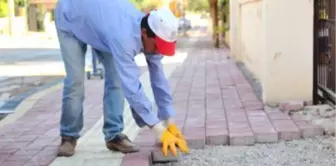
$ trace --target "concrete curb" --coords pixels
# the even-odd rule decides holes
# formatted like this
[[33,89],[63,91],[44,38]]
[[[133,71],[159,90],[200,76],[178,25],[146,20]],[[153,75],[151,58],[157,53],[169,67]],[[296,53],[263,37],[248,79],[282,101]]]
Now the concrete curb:
[[29,110],[32,108],[37,101],[48,94],[60,89],[63,87],[63,83],[59,83],[43,90],[35,92],[35,93],[25,99],[21,101],[19,105],[15,108],[13,113],[9,115],[0,121],[0,128],[4,127],[5,126],[14,122],[21,117]]

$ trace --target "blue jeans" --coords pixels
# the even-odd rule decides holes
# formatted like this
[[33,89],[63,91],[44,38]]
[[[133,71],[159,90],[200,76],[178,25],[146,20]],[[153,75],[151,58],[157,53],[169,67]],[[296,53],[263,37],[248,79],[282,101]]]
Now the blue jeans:
[[[69,33],[61,31],[58,31],[58,37],[62,56],[66,72],[66,76],[64,80],[64,85],[62,103],[62,111],[60,123],[60,132],[61,136],[66,136],[78,138],[79,134],[83,127],[83,106],[84,98],[85,62],[85,54],[87,50],[87,45],[79,40],[73,35]],[[123,119],[124,101],[124,97],[121,88],[120,79],[115,67],[113,55],[96,50],[95,50],[104,67],[105,75],[105,82],[103,103],[104,119],[103,132],[105,136],[105,141],[111,140],[122,132],[124,127]]]

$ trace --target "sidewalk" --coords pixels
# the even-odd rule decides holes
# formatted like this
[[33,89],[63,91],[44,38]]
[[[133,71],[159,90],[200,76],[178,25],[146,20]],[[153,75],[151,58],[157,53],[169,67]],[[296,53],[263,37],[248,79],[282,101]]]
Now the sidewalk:
[[[264,109],[263,105],[257,98],[251,86],[236,66],[234,60],[230,59],[227,49],[212,49],[209,38],[202,39],[193,44],[189,42],[180,51],[186,51],[188,56],[183,63],[173,62],[165,64],[165,71],[172,89],[174,98],[174,103],[177,113],[175,121],[182,129],[191,148],[202,148],[206,145],[252,145],[256,143],[275,142],[281,139],[289,140],[312,136],[320,134],[316,128],[303,121],[292,120],[290,117],[275,109]],[[49,165],[56,166],[60,165],[89,166],[121,165],[126,166],[149,166],[148,155],[156,139],[147,128],[139,129],[131,117],[127,104],[125,108],[125,133],[142,147],[141,152],[124,155],[120,153],[108,151],[105,147],[102,132],[102,98],[103,82],[98,80],[91,80],[86,82],[85,123],[83,136],[79,141],[76,154],[70,158],[56,158],[57,147],[59,143],[59,121],[61,101],[61,90],[48,95],[42,99],[28,112],[13,124],[0,128],[0,166],[42,166]],[[153,101],[149,81],[149,72],[144,72],[140,78],[151,101]]]
[[[194,45],[188,57],[180,67],[173,72],[169,79],[173,91],[174,99],[174,106],[176,109],[177,115],[174,120],[182,130],[190,148],[197,149],[202,149],[207,145],[216,145],[249,146],[258,143],[272,143],[281,140],[291,140],[322,135],[323,131],[319,128],[313,126],[302,120],[294,120],[277,109],[264,106],[257,97],[252,87],[237,67],[234,60],[229,57],[229,50],[225,49],[213,49],[209,40],[203,39]],[[150,166],[148,156],[155,143],[154,134],[145,127],[136,137],[135,142],[141,145],[142,151],[138,153],[128,154],[123,158],[122,166]]]

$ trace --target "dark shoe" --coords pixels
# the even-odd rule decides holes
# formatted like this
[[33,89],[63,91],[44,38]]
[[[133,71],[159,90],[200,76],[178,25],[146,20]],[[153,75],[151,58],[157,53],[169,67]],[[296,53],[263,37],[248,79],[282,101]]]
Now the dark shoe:
[[122,152],[123,153],[131,153],[138,152],[139,150],[139,148],[135,143],[131,142],[127,136],[123,134],[121,134],[112,140],[106,143],[106,145],[109,150],[118,151]]
[[72,156],[75,152],[75,149],[77,140],[75,138],[69,137],[62,137],[61,144],[59,148],[59,150],[57,156],[63,156],[68,157]]

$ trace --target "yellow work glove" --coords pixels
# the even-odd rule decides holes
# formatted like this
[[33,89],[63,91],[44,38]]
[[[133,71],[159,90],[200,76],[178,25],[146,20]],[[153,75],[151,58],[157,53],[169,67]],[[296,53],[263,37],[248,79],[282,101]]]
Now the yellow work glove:
[[180,139],[185,140],[185,139],[182,133],[177,126],[176,126],[171,118],[168,118],[170,119],[164,121],[165,126],[168,128],[169,132],[170,132],[176,137]]
[[164,126],[162,123],[157,123],[153,128],[156,132],[157,133],[161,143],[162,143],[162,151],[164,156],[167,156],[168,154],[168,148],[175,157],[177,155],[176,144],[180,149],[181,151],[185,153],[189,153],[189,149],[186,142],[176,137],[166,128]]
[[185,141],[185,139],[182,133],[179,129],[175,124],[171,124],[169,125],[168,126],[168,131],[174,135],[176,137],[184,141]]

